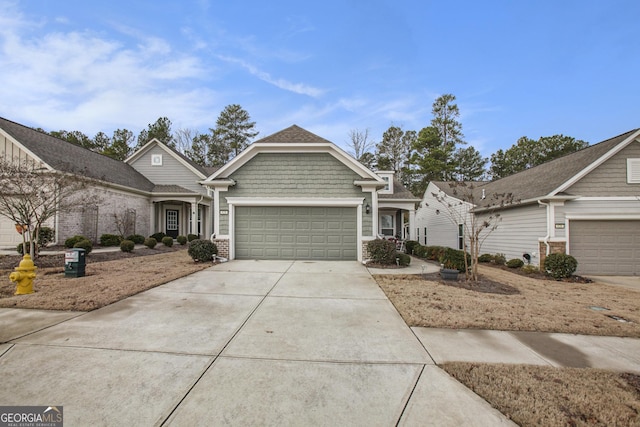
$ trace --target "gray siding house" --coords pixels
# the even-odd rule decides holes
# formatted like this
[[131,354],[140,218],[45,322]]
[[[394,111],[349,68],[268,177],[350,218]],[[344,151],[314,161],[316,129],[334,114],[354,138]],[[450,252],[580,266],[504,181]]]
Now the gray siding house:
[[[521,258],[525,253],[531,255],[533,264],[541,265],[547,255],[556,252],[569,253],[579,261],[577,274],[610,275],[640,275],[640,130],[636,129],[544,164],[490,183],[478,184],[474,200],[479,201],[470,211],[481,220],[492,211],[483,203],[481,193],[490,194],[512,193],[516,202],[498,210],[502,219],[498,228],[487,237],[481,249],[482,253],[503,253],[509,258]],[[417,227],[427,227],[429,244],[439,244],[430,238],[435,214],[434,205],[428,188],[417,214]],[[447,192],[448,183],[433,183],[441,190]],[[447,234],[455,234],[456,230],[448,229]]]
[[[174,237],[191,233],[216,241],[220,255],[232,259],[299,259],[366,260],[366,242],[381,236],[410,237],[414,232],[415,204],[419,201],[396,180],[393,172],[374,173],[329,141],[295,125],[255,142],[217,171],[199,166],[158,140],[152,140],[123,162],[117,161],[10,121],[0,118],[0,157],[11,161],[27,157],[51,169],[88,176],[95,179],[92,194],[100,193],[90,210],[84,205],[76,211],[59,213],[53,225],[58,243],[75,234],[83,234],[95,241],[102,233],[115,233],[114,213],[130,212],[135,219],[135,232],[147,236],[159,230]],[[20,240],[13,224],[0,217],[0,246],[14,246]]]

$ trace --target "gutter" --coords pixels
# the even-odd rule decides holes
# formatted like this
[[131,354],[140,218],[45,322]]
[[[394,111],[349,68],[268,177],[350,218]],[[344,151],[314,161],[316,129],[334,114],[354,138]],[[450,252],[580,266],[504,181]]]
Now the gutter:
[[546,248],[546,255],[547,257],[550,253],[550,246],[549,242],[550,234],[550,223],[549,219],[550,211],[550,203],[546,202],[541,201],[543,200],[538,200],[538,203],[546,207],[547,219],[547,234],[543,239],[544,244],[545,242]]

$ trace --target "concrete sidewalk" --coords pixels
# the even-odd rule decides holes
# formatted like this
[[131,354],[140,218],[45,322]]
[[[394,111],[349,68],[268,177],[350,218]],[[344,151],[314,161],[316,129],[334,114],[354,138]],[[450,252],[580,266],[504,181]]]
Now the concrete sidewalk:
[[4,344],[0,344],[0,402],[4,405],[64,405],[65,426],[76,425],[423,425],[427,422],[439,425],[513,425],[504,416],[437,367],[414,332],[407,326],[363,265],[353,262],[236,261],[224,263],[88,313],[57,313],[0,308]]

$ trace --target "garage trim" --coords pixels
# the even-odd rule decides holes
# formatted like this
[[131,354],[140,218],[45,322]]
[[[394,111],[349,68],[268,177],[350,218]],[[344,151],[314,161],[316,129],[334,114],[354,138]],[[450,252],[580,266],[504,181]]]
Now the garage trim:
[[362,208],[365,198],[264,198],[242,197],[228,197],[226,199],[229,209],[229,260],[235,259],[235,208],[238,206],[295,206],[318,207],[354,207],[357,209],[356,220],[357,260],[362,262]]

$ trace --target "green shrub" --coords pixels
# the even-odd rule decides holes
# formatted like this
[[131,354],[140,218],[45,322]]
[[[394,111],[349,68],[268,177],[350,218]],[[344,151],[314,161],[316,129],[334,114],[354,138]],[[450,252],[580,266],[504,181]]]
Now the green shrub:
[[[17,251],[20,255],[24,255],[23,247],[23,243],[19,243],[21,244],[18,244],[16,249]],[[30,242],[26,242],[25,244],[28,249],[27,252],[31,251],[30,250]],[[36,243],[35,250],[37,254],[38,251],[38,246]]]
[[199,236],[195,234],[188,234],[187,236],[188,242],[190,242],[199,238]]
[[411,261],[411,257],[407,254],[400,252],[396,253],[396,255],[398,263],[398,265],[403,266],[407,266],[409,265]]
[[374,263],[385,264],[395,264],[396,260],[396,247],[394,242],[389,240],[379,239],[375,239],[367,243],[367,247],[370,258]]
[[562,253],[556,253],[546,256],[544,263],[544,271],[549,275],[556,279],[559,279],[571,277],[576,270],[578,265],[577,261],[573,256]]
[[[465,252],[458,250],[446,247],[439,259],[439,262],[444,265],[444,268],[451,269],[455,269],[461,272],[465,272]],[[470,265],[470,257],[467,252],[467,265]]]
[[45,227],[41,227],[38,236],[38,241],[37,243],[39,247],[45,247],[55,239],[55,232],[53,228],[44,226]]
[[135,243],[133,241],[129,240],[123,240],[120,244],[120,248],[122,252],[131,252],[133,251],[135,247]]
[[74,244],[73,248],[78,248],[85,249],[87,255],[88,254],[92,251],[93,246],[91,241],[87,239],[83,239],[85,240],[80,240]]
[[100,245],[105,247],[112,246],[119,246],[122,240],[123,239],[119,236],[114,234],[105,234],[107,233],[100,235]]
[[483,254],[478,257],[478,262],[481,263],[488,263],[492,262],[494,258],[493,255],[489,254]]
[[540,271],[538,267],[534,265],[529,264],[522,266],[522,271],[526,274],[532,274]]
[[145,238],[143,235],[137,234],[132,234],[134,235],[127,236],[126,239],[131,241],[135,243],[133,244],[144,244]]
[[170,247],[174,246],[173,245],[173,238],[169,236],[166,236],[162,238],[162,242],[165,246]]
[[422,246],[420,245],[413,248],[413,255],[417,257],[425,259],[427,258],[428,248],[427,246]]
[[64,246],[67,248],[74,248],[76,243],[82,240],[89,240],[84,236],[80,235],[76,235],[74,236],[69,238],[65,240]]
[[186,236],[180,235],[181,236],[177,236],[177,241],[180,245],[184,245],[188,242],[188,238]]
[[409,240],[405,242],[405,253],[411,255],[416,247],[420,246],[420,243],[417,241],[411,240]]
[[506,258],[505,254],[501,253],[497,253],[493,256],[493,260],[494,264],[499,265],[505,265],[506,263]]
[[426,259],[430,260],[437,261],[444,255],[447,250],[452,248],[448,248],[440,246],[428,246]]
[[155,239],[157,242],[163,241],[162,240],[166,235],[166,234],[162,232],[159,232],[152,234],[150,237]]
[[525,264],[524,263],[521,259],[515,258],[513,259],[511,259],[506,262],[506,266],[510,268],[519,268],[523,266]]
[[202,239],[195,239],[189,242],[188,253],[192,258],[196,262],[202,262],[211,261],[218,252],[216,245],[212,242],[208,240]]
[[150,249],[152,249],[157,245],[157,241],[155,238],[151,237],[150,237],[146,239],[145,238],[144,245]]

